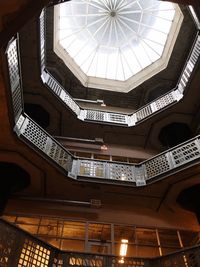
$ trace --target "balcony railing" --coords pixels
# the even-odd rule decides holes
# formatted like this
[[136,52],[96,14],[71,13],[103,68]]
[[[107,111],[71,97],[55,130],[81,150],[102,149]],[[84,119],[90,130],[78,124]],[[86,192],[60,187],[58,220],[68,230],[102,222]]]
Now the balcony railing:
[[[167,108],[181,100],[193,73],[194,69],[197,64],[200,54],[200,36],[198,32],[197,35],[183,69],[176,87],[164,95],[161,96],[146,105],[135,112],[130,114],[126,114],[113,112],[90,109],[85,109],[81,108],[65,89],[50,73],[46,67],[45,61],[46,59],[46,48],[45,41],[46,43],[45,32],[45,10],[43,10],[40,16],[40,43],[41,65],[41,77],[44,84],[59,98],[62,103],[76,115],[79,120],[86,121],[95,122],[129,127],[133,126],[145,120]],[[194,16],[195,14],[194,9],[191,14]],[[196,25],[197,31],[199,30],[197,23]]]
[[[10,79],[10,85],[12,97],[12,101],[15,121],[15,125],[14,129],[19,137],[21,138],[29,145],[46,158],[55,163],[70,177],[74,179],[78,179],[90,181],[96,181],[106,183],[113,183],[131,186],[143,186],[147,184],[155,182],[179,170],[193,165],[199,162],[200,158],[200,135],[190,140],[139,164],[132,164],[118,163],[106,161],[90,160],[80,159],[73,156],[57,141],[49,134],[23,112],[22,89],[20,66],[20,61],[17,37],[9,43],[7,50],[7,56],[8,72]],[[71,105],[73,106],[73,110],[78,113],[79,111],[78,107],[72,99]],[[64,99],[68,99],[68,94],[64,91],[60,91]],[[58,87],[56,92],[63,89]],[[163,97],[156,103],[163,103],[160,102]]]
[[121,267],[196,267],[200,266],[200,246],[198,246],[178,251],[175,253],[161,257],[155,258],[138,258],[124,257],[123,260],[119,257],[111,255],[74,252],[67,252],[61,251],[36,238],[24,231],[0,219],[0,267],[22,267],[26,266],[37,267],[37,266],[44,267]]

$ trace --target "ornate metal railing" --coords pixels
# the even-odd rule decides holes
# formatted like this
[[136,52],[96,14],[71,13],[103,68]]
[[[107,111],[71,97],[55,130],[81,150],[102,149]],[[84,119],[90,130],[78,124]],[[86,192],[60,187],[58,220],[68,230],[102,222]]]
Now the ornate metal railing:
[[[79,159],[73,156],[57,141],[23,112],[21,77],[19,55],[17,37],[9,43],[6,55],[7,55],[8,72],[10,80],[10,85],[12,97],[12,101],[15,118],[15,125],[14,129],[18,136],[24,140],[27,144],[31,146],[48,159],[57,164],[61,169],[65,171],[68,176],[75,179],[80,179],[90,181],[96,181],[106,183],[114,183],[135,186],[143,186],[163,178],[175,172],[179,169],[187,167],[199,162],[200,158],[200,149],[199,136],[192,139],[139,164],[133,164],[86,159]],[[63,99],[69,99],[67,94],[61,87],[57,87],[53,93],[63,95]],[[71,102],[74,112],[79,112],[75,102]],[[155,101],[157,106],[162,105],[161,99]]]
[[172,254],[161,257],[148,259],[149,258],[126,257],[122,258],[112,255],[98,254],[74,252],[67,252],[61,251],[45,243],[13,225],[8,223],[1,219],[0,220],[0,267],[22,267],[26,266],[37,267],[73,267],[71,266],[80,267],[152,267],[196,267],[200,266],[200,246],[198,246],[182,250]]
[[[44,58],[46,54],[45,45],[45,11],[43,10],[40,17],[40,34],[41,66],[41,77],[44,84],[63,102],[65,106],[69,109],[76,115],[79,120],[86,121],[102,123],[111,124],[129,127],[133,126],[152,116],[176,103],[183,98],[183,95],[186,88],[199,58],[200,52],[200,37],[198,32],[197,37],[194,42],[185,65],[183,69],[176,87],[164,95],[161,96],[146,105],[135,112],[131,114],[125,114],[114,112],[105,111],[90,109],[85,109],[81,108],[65,89],[50,73],[46,67]],[[194,9],[192,13],[193,17],[195,14]],[[196,23],[197,30],[199,30],[198,26]]]
[[73,156],[58,142],[50,135],[45,131],[30,118],[25,114],[21,114],[20,118],[16,124],[14,129],[18,135],[26,141],[44,154],[50,159],[54,161],[60,167],[66,171],[71,171]]
[[181,251],[158,258],[151,261],[151,267],[194,267],[199,267],[200,265],[200,247],[198,244],[198,246],[191,248],[185,249]]
[[20,56],[18,46],[18,39],[17,37],[12,39],[8,45],[6,53],[7,59],[7,63],[9,75],[10,86],[12,98],[13,109],[15,121],[16,122],[18,121],[19,117],[23,110],[23,104],[22,85],[21,77],[20,60]]
[[198,136],[184,143],[166,151],[152,158],[141,163],[136,165],[110,162],[97,160],[74,159],[73,161],[72,170],[73,178],[78,177],[78,179],[85,179],[83,177],[92,178],[95,182],[97,178],[99,182],[109,183],[114,182],[129,185],[143,186],[150,183],[157,181],[166,176],[175,172],[182,167],[187,167],[188,165],[195,164],[195,162],[200,160],[200,136]]
[[56,249],[55,249],[43,242],[33,237],[27,233],[21,230],[2,220],[0,220],[0,267],[20,267],[29,266],[34,267],[41,266],[46,267],[50,266],[54,266],[53,263],[55,257],[57,253]]

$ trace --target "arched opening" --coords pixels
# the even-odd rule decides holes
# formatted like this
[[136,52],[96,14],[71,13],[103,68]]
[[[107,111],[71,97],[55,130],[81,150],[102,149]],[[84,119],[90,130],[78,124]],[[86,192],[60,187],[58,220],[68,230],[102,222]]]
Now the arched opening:
[[8,198],[11,194],[21,190],[29,186],[30,182],[30,177],[29,173],[15,163],[4,162],[0,162],[0,174],[1,178],[0,185],[0,214],[2,213],[6,205]]
[[200,184],[198,184],[183,190],[179,195],[177,198],[177,203],[181,205],[181,207],[187,210],[191,211],[195,213],[200,225],[200,189]]

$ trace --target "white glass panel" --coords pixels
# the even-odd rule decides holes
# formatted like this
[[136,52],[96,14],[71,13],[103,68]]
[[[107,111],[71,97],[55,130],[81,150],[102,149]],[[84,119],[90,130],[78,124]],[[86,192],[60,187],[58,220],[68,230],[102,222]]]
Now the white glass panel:
[[173,4],[156,0],[71,0],[71,1],[61,4],[59,10],[59,33],[60,43],[70,56],[88,76],[125,81],[160,58],[162,55],[175,13],[175,8]]

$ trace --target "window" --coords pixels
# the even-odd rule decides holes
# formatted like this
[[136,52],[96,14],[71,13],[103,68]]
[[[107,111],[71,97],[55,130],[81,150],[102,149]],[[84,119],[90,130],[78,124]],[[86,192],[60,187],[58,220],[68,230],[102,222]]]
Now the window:
[[66,64],[85,86],[121,91],[128,91],[161,70],[166,67],[171,52],[182,21],[182,14],[177,5],[167,2],[163,2],[155,0],[139,0],[135,1],[129,0],[73,0],[56,6],[55,9],[55,22],[54,29],[55,33],[54,48],[55,52],[64,60]]

